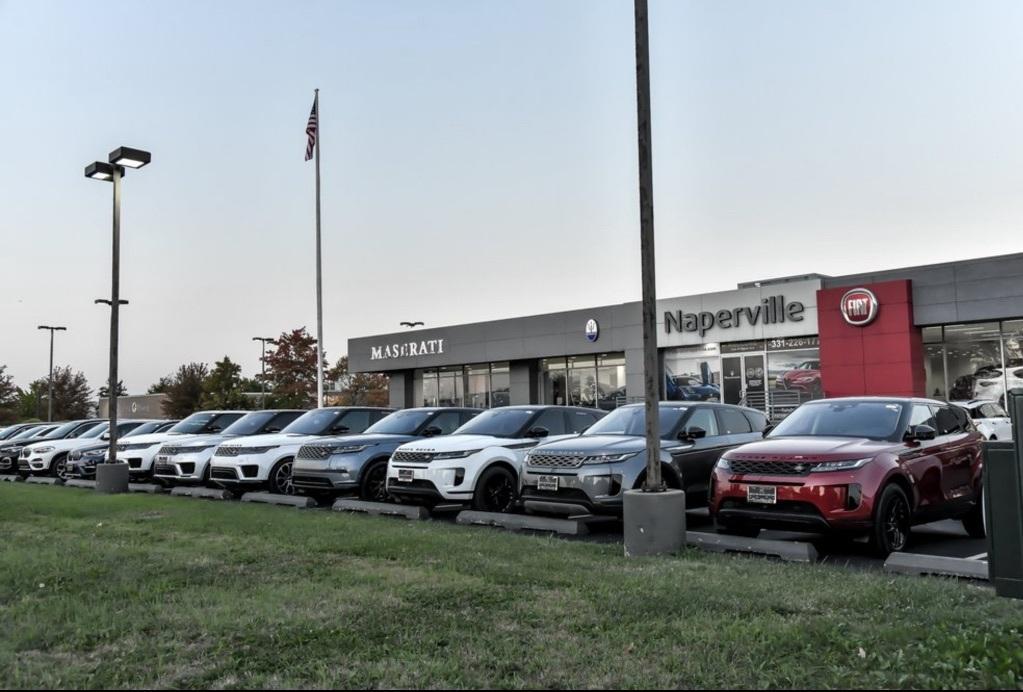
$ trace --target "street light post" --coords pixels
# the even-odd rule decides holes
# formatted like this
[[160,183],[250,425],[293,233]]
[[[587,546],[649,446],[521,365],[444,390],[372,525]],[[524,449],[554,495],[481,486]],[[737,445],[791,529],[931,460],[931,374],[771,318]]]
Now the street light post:
[[151,153],[122,146],[109,154],[108,163],[96,161],[85,168],[86,178],[113,182],[112,266],[111,300],[100,299],[94,302],[108,304],[111,308],[109,362],[109,450],[106,464],[97,465],[97,489],[106,492],[126,492],[129,478],[127,466],[117,464],[117,450],[118,436],[117,431],[119,308],[128,301],[122,301],[119,296],[120,223],[121,209],[121,181],[126,168],[140,169],[151,162]]
[[66,331],[66,327],[60,326],[55,326],[39,325],[38,330],[49,330],[50,334],[49,368],[48,387],[48,422],[52,422],[53,418],[53,379],[54,331]]
[[262,344],[262,351],[261,360],[262,366],[261,373],[261,408],[265,410],[265,361],[266,343],[276,344],[277,343],[275,339],[266,337],[253,337],[252,341],[260,341]]
[[644,398],[647,468],[643,489],[626,492],[623,500],[625,556],[677,553],[685,543],[685,496],[682,490],[666,490],[661,477],[661,445],[659,425],[660,373],[657,350],[654,224],[648,11],[648,0],[634,0],[639,178]]

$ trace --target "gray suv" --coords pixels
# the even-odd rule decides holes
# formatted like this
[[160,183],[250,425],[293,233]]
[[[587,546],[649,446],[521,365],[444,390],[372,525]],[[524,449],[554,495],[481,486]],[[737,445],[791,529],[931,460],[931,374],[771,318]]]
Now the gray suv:
[[395,412],[366,429],[362,434],[328,438],[303,445],[297,452],[292,479],[294,490],[303,494],[332,496],[355,490],[363,500],[384,501],[389,497],[386,490],[387,467],[391,454],[402,444],[419,439],[449,434],[483,411],[474,408],[427,407],[402,410]]
[[[520,491],[525,509],[530,512],[575,516],[595,514],[621,515],[623,491],[640,487],[644,481],[647,461],[645,445],[645,417],[643,403],[620,407],[596,423],[580,436],[539,446],[528,453],[520,475]],[[730,449],[762,438],[768,422],[764,414],[754,409],[707,402],[661,402],[660,407],[661,454],[662,478],[667,486],[686,490],[688,507],[706,505],[712,471],[721,454]]]

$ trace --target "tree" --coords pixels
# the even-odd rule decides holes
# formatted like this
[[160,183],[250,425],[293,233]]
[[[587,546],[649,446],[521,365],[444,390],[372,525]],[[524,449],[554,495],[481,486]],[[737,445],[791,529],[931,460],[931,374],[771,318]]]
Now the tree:
[[[86,418],[92,414],[95,406],[93,392],[84,373],[72,370],[71,366],[55,366],[53,370],[53,420],[68,420]],[[47,414],[48,378],[40,378],[30,384],[30,390],[34,393],[41,410],[38,414],[41,418]]]
[[328,373],[329,379],[337,383],[337,390],[331,395],[332,403],[338,405],[379,406],[389,406],[389,379],[386,375],[369,373],[350,374],[348,367],[348,355],[341,357],[335,366]]
[[160,378],[158,382],[150,386],[147,391],[147,394],[165,394],[171,386],[173,382],[173,376],[166,376]]
[[20,400],[20,390],[13,383],[13,376],[5,373],[7,365],[0,365],[0,424],[6,424],[15,422],[18,418],[18,411]]
[[273,348],[266,353],[266,379],[268,387],[268,400],[273,406],[285,408],[289,407],[300,408],[315,405],[317,383],[316,354],[316,341],[303,327],[289,332],[282,333]]
[[205,409],[246,409],[251,407],[252,402],[244,393],[243,382],[240,365],[234,364],[226,354],[222,361],[216,362],[212,371],[204,380],[201,407]]
[[[105,383],[99,390],[97,395],[100,400],[107,399],[110,395],[109,388]],[[118,380],[117,394],[119,397],[129,395],[123,381]]]
[[[171,418],[184,418],[199,409],[204,389],[204,383],[209,373],[207,364],[194,362],[179,367],[176,373],[161,379],[159,384],[150,388],[150,393],[163,393],[167,395],[167,399],[162,403],[162,409],[165,415]],[[162,385],[163,392],[154,392],[154,387]]]

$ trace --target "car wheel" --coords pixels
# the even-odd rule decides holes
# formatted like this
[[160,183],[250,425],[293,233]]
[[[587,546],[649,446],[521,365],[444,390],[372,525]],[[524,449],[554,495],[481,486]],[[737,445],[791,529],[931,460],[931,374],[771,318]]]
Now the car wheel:
[[67,454],[62,454],[55,457],[51,462],[50,471],[50,475],[63,480],[67,480]]
[[473,508],[479,511],[505,513],[512,510],[517,500],[517,480],[512,472],[501,466],[494,466],[483,473],[478,482],[473,498]]
[[875,512],[874,523],[871,533],[871,544],[873,548],[880,556],[885,557],[891,553],[902,551],[906,546],[909,539],[911,523],[911,511],[909,502],[903,490],[893,483],[885,487],[878,500]]
[[985,511],[986,499],[982,493],[981,500],[969,512],[961,518],[961,523],[968,534],[971,538],[980,539],[985,538],[987,534],[986,530]]
[[368,501],[379,502],[387,502],[389,498],[386,488],[387,470],[387,460],[381,460],[374,463],[364,472],[359,493],[360,499]]
[[292,458],[286,458],[277,462],[269,474],[269,485],[271,493],[283,495],[291,495],[295,494],[292,478],[293,462]]

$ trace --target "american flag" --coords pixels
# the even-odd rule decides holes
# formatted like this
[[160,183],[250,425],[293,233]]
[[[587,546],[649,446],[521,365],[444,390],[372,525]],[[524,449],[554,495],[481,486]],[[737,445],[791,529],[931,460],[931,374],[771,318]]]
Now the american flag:
[[306,132],[308,139],[305,157],[305,162],[312,159],[318,131],[318,93],[314,101],[306,128]]

